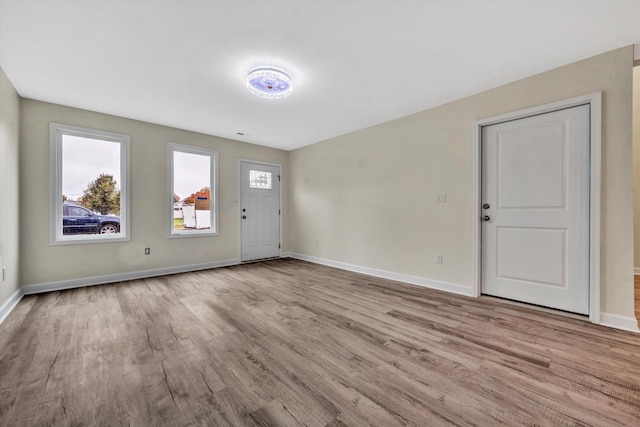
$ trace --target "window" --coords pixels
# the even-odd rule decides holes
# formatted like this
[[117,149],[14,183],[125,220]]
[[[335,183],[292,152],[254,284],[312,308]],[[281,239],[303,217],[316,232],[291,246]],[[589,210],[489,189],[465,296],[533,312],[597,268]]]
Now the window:
[[128,184],[130,136],[54,123],[50,123],[51,164],[50,169],[50,245],[123,241],[129,241]]
[[218,207],[217,192],[217,151],[169,143],[168,148],[170,191],[168,195],[170,216],[169,221],[169,237],[184,237],[217,234]]
[[250,170],[250,181],[249,179],[250,188],[261,189],[272,189],[272,174],[269,172],[258,171]]

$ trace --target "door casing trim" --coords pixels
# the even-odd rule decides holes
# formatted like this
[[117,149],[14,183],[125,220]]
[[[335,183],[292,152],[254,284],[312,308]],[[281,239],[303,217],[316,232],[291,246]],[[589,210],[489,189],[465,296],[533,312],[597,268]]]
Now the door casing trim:
[[282,200],[283,202],[282,185],[283,180],[282,171],[282,165],[280,164],[254,160],[243,158],[239,158],[237,163],[238,171],[238,196],[237,207],[238,229],[238,260],[243,263],[242,257],[242,226],[240,218],[241,216],[242,194],[242,163],[245,162],[274,167],[278,168],[280,177],[279,182],[279,241],[280,245],[279,252],[279,257],[282,257],[283,251],[283,217]]
[[481,294],[481,227],[480,221],[481,211],[481,189],[482,159],[481,153],[482,133],[482,128],[487,126],[583,105],[590,105],[590,165],[589,170],[590,200],[589,209],[590,213],[589,290],[589,320],[597,325],[601,322],[600,315],[600,228],[601,206],[601,114],[602,92],[596,92],[589,94],[483,119],[475,121],[473,125],[473,178],[472,233],[473,237],[472,282],[472,295],[478,298]]

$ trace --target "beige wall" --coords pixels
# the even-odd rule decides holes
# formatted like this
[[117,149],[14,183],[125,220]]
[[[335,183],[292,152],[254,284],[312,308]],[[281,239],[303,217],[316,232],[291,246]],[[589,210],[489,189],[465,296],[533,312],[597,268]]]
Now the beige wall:
[[[606,313],[633,317],[633,240],[631,107],[632,66],[633,56],[632,47],[626,47],[413,115],[290,152],[290,244],[291,252],[471,287],[472,283],[472,125],[476,120],[598,91],[603,91],[601,266],[601,310]],[[436,193],[447,191],[447,203],[435,203]],[[444,253],[443,264],[434,264],[434,253]],[[468,78],[474,78],[471,66]]]
[[633,68],[633,149],[634,191],[634,233],[635,237],[634,264],[636,273],[640,275],[640,65]]
[[6,267],[6,278],[3,282],[0,275],[0,307],[18,288],[20,283],[19,266],[19,237],[18,224],[20,223],[19,210],[18,170],[19,134],[19,96],[1,68],[0,69],[0,256],[2,263],[1,267]]
[[[26,99],[21,100],[21,119],[20,182],[22,227],[21,264],[22,284],[26,285],[170,267],[238,259],[239,219],[238,208],[231,203],[238,198],[238,160],[242,158],[281,164],[283,168],[283,202],[284,238],[283,247],[286,251],[288,153],[284,151],[78,109]],[[131,242],[57,246],[50,246],[48,241],[49,225],[49,121],[125,134],[131,137],[131,173],[130,186]],[[167,239],[168,199],[167,142],[171,142],[219,150],[219,191],[220,207],[219,236]],[[151,255],[144,256],[144,247],[151,247]]]

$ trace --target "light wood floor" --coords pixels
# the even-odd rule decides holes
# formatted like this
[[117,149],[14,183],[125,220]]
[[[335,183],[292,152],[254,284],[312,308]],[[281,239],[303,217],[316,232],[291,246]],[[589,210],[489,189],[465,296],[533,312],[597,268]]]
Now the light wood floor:
[[30,426],[39,425],[209,425],[357,426],[520,425],[640,425],[640,335],[483,298],[471,299],[292,260],[266,262],[25,297],[0,328],[0,425]]

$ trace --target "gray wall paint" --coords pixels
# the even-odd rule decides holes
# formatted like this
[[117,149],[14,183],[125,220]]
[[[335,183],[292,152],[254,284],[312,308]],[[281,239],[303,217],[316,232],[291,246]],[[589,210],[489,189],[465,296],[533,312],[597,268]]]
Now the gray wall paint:
[[[284,247],[286,251],[288,152],[133,120],[23,98],[21,102],[21,124],[20,179],[22,228],[21,265],[22,285],[37,284],[90,277],[229,260],[238,258],[239,219],[238,208],[231,202],[238,199],[238,158],[283,164],[283,193]],[[49,246],[48,238],[49,174],[49,121],[124,134],[131,136],[131,176],[130,180],[131,242],[59,246]],[[168,199],[167,142],[171,142],[219,150],[219,192],[220,206],[219,235],[176,239],[167,238]],[[144,256],[144,247],[151,247],[151,255]]]
[[[290,231],[292,252],[470,287],[472,283],[472,157],[473,121],[599,91],[603,92],[602,156],[601,289],[601,311],[608,313],[633,317],[633,222],[631,109],[633,48],[626,47],[459,100],[433,109],[292,151],[290,158]],[[435,203],[436,192],[447,191],[447,203]],[[434,253],[444,253],[444,263],[440,265],[434,263]],[[473,69],[469,67],[469,78],[473,78]]]
[[19,162],[18,158],[19,148],[19,96],[1,68],[0,69],[0,256],[2,260],[2,264],[6,269],[6,281],[0,281],[0,307],[18,288],[20,283],[19,264],[19,226],[20,222],[19,209],[19,173],[18,168]]

